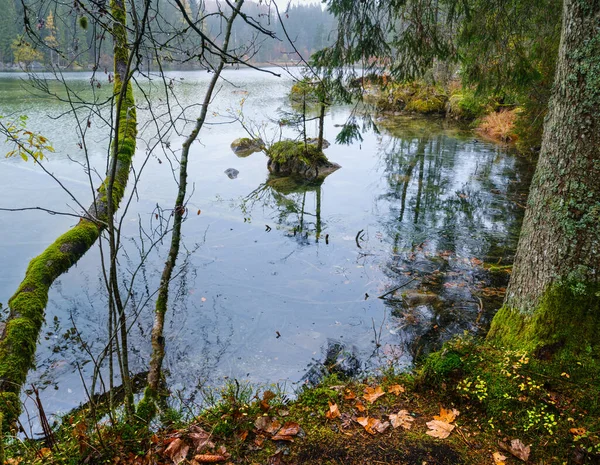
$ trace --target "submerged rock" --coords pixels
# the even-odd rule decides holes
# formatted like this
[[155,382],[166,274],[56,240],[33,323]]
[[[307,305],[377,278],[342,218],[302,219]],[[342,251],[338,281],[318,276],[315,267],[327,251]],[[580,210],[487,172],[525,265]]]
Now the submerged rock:
[[229,168],[224,171],[224,173],[231,179],[235,179],[239,175],[239,171],[233,168]]
[[297,176],[310,180],[324,178],[341,167],[340,165],[329,161],[322,151],[317,149],[316,144],[311,143],[306,144],[302,141],[283,140],[275,143],[265,151],[269,158],[267,166],[271,174],[282,176]]
[[260,139],[252,139],[247,137],[245,138],[239,138],[234,140],[231,144],[231,148],[234,153],[239,157],[246,157],[253,153],[263,150],[264,146],[264,142]]
[[309,369],[302,379],[306,383],[312,385],[317,385],[324,377],[334,373],[343,378],[352,378],[358,375],[361,367],[361,364],[358,358],[357,351],[355,347],[348,348],[344,343],[334,339],[328,339],[327,344],[324,361],[313,364]]

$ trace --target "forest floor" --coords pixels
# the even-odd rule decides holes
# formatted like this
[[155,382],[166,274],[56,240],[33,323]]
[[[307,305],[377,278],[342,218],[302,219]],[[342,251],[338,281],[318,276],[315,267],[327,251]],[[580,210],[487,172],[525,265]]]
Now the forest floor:
[[414,373],[386,373],[374,378],[341,381],[335,374],[328,376],[317,386],[303,389],[293,401],[274,388],[257,390],[251,386],[231,383],[216,397],[212,407],[197,414],[188,415],[171,409],[163,415],[161,425],[150,429],[122,420],[111,424],[107,420],[92,423],[83,411],[76,416],[66,417],[54,434],[53,441],[14,441],[7,445],[7,465],[36,464],[157,464],[194,465],[209,463],[263,465],[338,464],[413,464],[417,465],[452,464],[600,464],[600,373],[598,362],[582,354],[575,359],[547,360],[547,352],[541,359],[518,352],[497,349],[464,336],[446,344],[442,351],[430,355]]

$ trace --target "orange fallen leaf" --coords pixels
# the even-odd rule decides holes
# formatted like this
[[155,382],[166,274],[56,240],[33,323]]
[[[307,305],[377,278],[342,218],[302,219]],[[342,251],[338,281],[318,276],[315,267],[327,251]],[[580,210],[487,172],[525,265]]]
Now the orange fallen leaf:
[[344,395],[344,399],[347,400],[351,400],[356,399],[356,394],[350,390],[346,390],[346,394]]
[[185,460],[189,450],[189,446],[185,444],[183,440],[178,438],[171,442],[165,451],[165,455],[171,459],[175,465],[177,465]]
[[338,407],[336,403],[329,402],[329,409],[326,413],[326,418],[332,420],[339,417],[341,415]]
[[400,393],[404,393],[405,391],[405,390],[404,386],[400,385],[393,385],[388,388],[388,392],[391,393],[395,394],[397,397]]
[[433,420],[426,423],[429,429],[426,433],[431,436],[436,438],[443,439],[447,438],[455,427],[456,426],[439,420]]
[[578,436],[582,436],[583,435],[587,432],[585,428],[572,428],[568,431],[570,431],[570,433]]
[[494,465],[505,465],[505,460],[508,458],[499,452],[494,452],[492,455],[494,461]]
[[455,419],[460,413],[458,410],[454,409],[446,409],[442,407],[440,409],[440,414],[433,417],[436,421],[437,420],[447,423],[452,423]]
[[361,425],[362,425],[367,432],[372,435],[375,435],[377,432],[382,433],[390,426],[390,422],[382,422],[378,419],[367,417],[359,417],[355,420]]
[[374,403],[377,399],[385,394],[385,393],[381,387],[382,386],[377,386],[376,388],[366,387],[365,389],[365,393],[362,397],[370,403]]
[[291,422],[286,422],[283,426],[277,433],[278,435],[293,436],[298,435],[300,431],[300,427],[298,423],[289,421]]
[[414,420],[414,419],[407,410],[401,410],[396,414],[389,414],[389,418],[393,427],[393,428],[402,427],[405,429],[410,429]]
[[367,409],[361,401],[357,401],[355,405],[355,407],[361,412],[363,412]]
[[237,434],[238,439],[242,442],[244,442],[249,434],[247,430],[244,430]]

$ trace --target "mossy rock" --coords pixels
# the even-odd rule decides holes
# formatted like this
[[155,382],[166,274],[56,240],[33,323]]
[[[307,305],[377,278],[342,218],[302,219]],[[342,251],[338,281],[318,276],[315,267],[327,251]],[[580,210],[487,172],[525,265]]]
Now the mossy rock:
[[274,143],[266,152],[269,158],[268,165],[269,172],[274,175],[281,176],[295,176],[305,179],[313,180],[325,177],[340,168],[340,165],[330,162],[322,151],[317,148],[314,144],[306,144],[302,141],[285,140]]
[[234,153],[239,157],[246,157],[256,152],[263,150],[264,146],[264,142],[260,139],[253,139],[245,137],[236,139],[231,143],[231,148]]

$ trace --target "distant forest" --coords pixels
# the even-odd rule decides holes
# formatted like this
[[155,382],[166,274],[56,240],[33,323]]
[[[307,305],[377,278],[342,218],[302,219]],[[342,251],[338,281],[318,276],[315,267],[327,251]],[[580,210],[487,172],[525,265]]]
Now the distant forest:
[[[0,67],[7,69],[25,66],[58,67],[68,69],[91,69],[95,66],[112,69],[112,46],[109,33],[88,15],[92,11],[100,17],[107,13],[108,0],[76,0],[72,2],[48,2],[36,0],[24,0],[28,10],[25,16],[21,0],[0,0]],[[271,63],[296,62],[298,57],[287,39],[281,23],[298,51],[306,59],[315,51],[328,45],[335,24],[333,17],[318,4],[306,5],[295,5],[280,11],[281,22],[274,7],[248,1],[241,10],[265,29],[273,32],[277,38],[270,37],[243,21],[237,21],[234,26],[231,49],[233,54],[253,63]],[[196,33],[183,33],[187,22],[173,0],[159,0],[157,9],[153,11],[149,22],[157,43],[163,43],[166,38],[172,39],[170,51],[164,53],[149,42],[140,48],[143,52],[142,69],[155,69],[158,65],[168,68],[198,68],[200,61],[197,57],[205,51]],[[207,36],[219,38],[223,26],[221,17],[217,14],[218,4],[214,1],[183,0],[188,15]],[[142,12],[142,0],[134,1]],[[24,17],[28,19],[30,34],[27,30]]]

